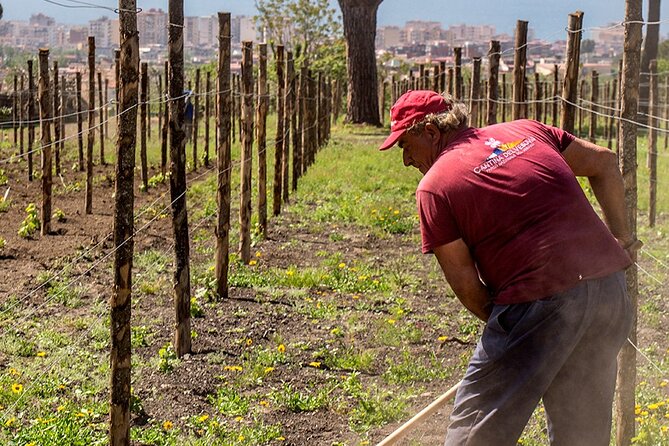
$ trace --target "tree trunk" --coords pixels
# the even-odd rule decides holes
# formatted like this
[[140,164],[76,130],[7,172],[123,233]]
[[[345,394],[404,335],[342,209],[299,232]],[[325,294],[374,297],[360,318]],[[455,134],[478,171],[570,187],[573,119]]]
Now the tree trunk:
[[376,18],[377,9],[382,0],[338,0],[343,16],[343,25],[346,42],[348,86],[347,111],[346,122],[357,123],[364,123],[379,126],[381,125],[378,108],[377,75],[377,70],[375,50]]

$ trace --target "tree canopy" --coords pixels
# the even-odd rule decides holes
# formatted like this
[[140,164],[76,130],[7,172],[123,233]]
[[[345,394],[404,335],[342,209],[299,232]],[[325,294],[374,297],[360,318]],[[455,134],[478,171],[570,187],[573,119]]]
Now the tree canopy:
[[265,37],[269,45],[274,49],[275,45],[281,44],[293,51],[298,63],[307,58],[311,61],[315,60],[317,55],[322,56],[335,55],[343,37],[342,31],[341,20],[336,14],[335,10],[329,7],[328,0],[256,0],[256,6],[259,13],[255,18],[260,28],[265,30]]

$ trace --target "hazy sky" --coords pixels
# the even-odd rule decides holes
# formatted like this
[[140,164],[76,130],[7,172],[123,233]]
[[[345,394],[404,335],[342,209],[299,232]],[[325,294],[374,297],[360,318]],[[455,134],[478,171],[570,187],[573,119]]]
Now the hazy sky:
[[[554,40],[566,38],[567,15],[579,9],[584,11],[584,28],[600,26],[613,22],[620,22],[624,20],[625,0],[383,0],[379,8],[377,17],[379,26],[388,25],[402,25],[408,20],[432,20],[441,22],[445,28],[451,24],[494,24],[498,33],[504,32],[512,34],[517,19],[527,20],[537,37]],[[98,8],[80,8],[72,9],[51,4],[44,0],[0,0],[4,8],[4,18],[8,20],[27,20],[32,13],[40,12],[56,18],[57,22],[66,23],[84,23],[89,20],[114,13],[107,10]],[[230,12],[234,15],[255,15],[255,0],[184,0],[185,15],[209,15],[219,11]],[[138,0],[138,6],[145,9],[154,7],[167,10],[168,0]],[[88,3],[116,8],[118,1],[113,0],[82,0]],[[666,21],[669,16],[669,0],[662,1],[662,16]],[[660,28],[661,35],[665,35],[669,28],[669,22]],[[64,4],[72,4],[71,0],[52,0]],[[337,0],[331,0],[331,5],[338,10]],[[647,1],[644,1],[644,19],[647,14]]]

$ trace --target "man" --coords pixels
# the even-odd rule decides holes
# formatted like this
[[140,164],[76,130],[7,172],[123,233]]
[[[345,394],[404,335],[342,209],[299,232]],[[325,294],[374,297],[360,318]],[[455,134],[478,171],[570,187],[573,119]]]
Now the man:
[[[424,253],[434,253],[447,280],[460,302],[486,324],[457,395],[445,445],[515,445],[538,402],[543,398],[552,446],[608,446],[610,437],[611,411],[616,375],[616,357],[630,330],[632,319],[623,270],[631,264],[631,253],[641,245],[631,235],[624,207],[624,188],[615,153],[562,131],[527,119],[480,128],[469,128],[466,106],[431,91],[410,91],[400,97],[391,110],[391,134],[379,149],[386,150],[397,143],[403,150],[404,165],[418,168],[424,174],[416,193]],[[574,175],[587,176],[607,222],[603,223],[590,205]]]
[[194,108],[191,99],[192,91],[188,90],[183,92],[186,94],[184,112],[184,127],[186,138],[186,142],[188,143],[191,141],[193,130]]

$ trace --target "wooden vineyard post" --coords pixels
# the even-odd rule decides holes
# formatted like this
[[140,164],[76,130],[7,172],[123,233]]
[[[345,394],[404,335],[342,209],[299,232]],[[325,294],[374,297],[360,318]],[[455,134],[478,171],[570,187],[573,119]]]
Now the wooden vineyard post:
[[160,93],[163,94],[161,102],[165,102],[163,110],[163,118],[161,130],[161,173],[164,179],[166,176],[167,155],[169,120],[169,105],[167,101],[169,97],[169,61],[164,61],[165,87],[165,91]]
[[111,301],[111,350],[110,357],[111,371],[110,406],[110,446],[130,446],[131,341],[131,311],[132,265],[134,245],[134,192],[133,188],[135,161],[139,72],[139,38],[137,33],[136,10],[136,0],[119,0],[120,41],[123,51],[120,60],[120,83],[116,83],[119,100],[117,104],[124,113],[117,116],[117,130],[114,209],[114,285]]
[[[637,126],[636,126],[642,31],[642,0],[626,0],[624,47],[621,89],[620,157],[621,167],[625,188],[625,203],[632,237],[637,238]],[[617,390],[615,399],[616,415],[616,445],[621,446],[629,445],[635,433],[635,396],[636,374],[636,352],[633,345],[637,342],[638,273],[636,264],[632,264],[626,271],[627,285],[631,306],[630,310],[634,316],[633,325],[629,334],[630,343],[625,343],[618,356]],[[632,261],[636,263],[636,252],[632,256]]]
[[93,184],[93,158],[94,136],[95,114],[95,36],[88,36],[88,68],[89,72],[88,83],[89,92],[88,97],[88,126],[87,139],[86,162],[86,176],[85,199],[85,214],[92,214]]
[[297,74],[297,69],[295,72],[295,80],[293,84],[293,87],[295,91],[293,112],[294,116],[292,134],[293,132],[293,159],[292,190],[297,191],[298,180],[301,176],[302,142],[303,120],[303,91],[302,76]]
[[162,134],[163,124],[163,100],[164,96],[163,91],[164,93],[163,84],[163,76],[159,72],[157,81],[158,83],[158,99],[159,97],[158,106],[158,130],[159,134]]
[[543,123],[543,106],[542,102],[543,98],[542,84],[539,73],[535,72],[534,74],[535,96],[534,95],[535,103],[535,120]]
[[553,88],[552,111],[552,125],[557,128],[558,122],[559,85],[559,72],[558,65],[556,64],[554,65],[553,82]]
[[516,25],[515,38],[514,66],[513,73],[513,87],[512,120],[520,119],[526,117],[523,113],[523,106],[525,99],[524,94],[526,65],[527,59],[526,55],[527,45],[527,39],[528,21],[518,20]]
[[598,103],[599,96],[598,73],[593,70],[591,74],[591,87],[590,106],[591,110],[590,115],[589,136],[589,140],[594,143],[596,143],[597,133],[597,112],[598,112],[596,104]]
[[237,115],[236,117],[237,109],[237,97],[239,92],[237,86],[237,81],[236,76],[233,72],[231,75],[231,88],[232,92],[231,99],[231,131],[232,143],[236,143],[236,129]]
[[257,207],[259,231],[264,239],[267,235],[267,165],[266,142],[266,127],[269,104],[267,74],[267,43],[262,43],[258,45],[259,54],[258,63],[258,88],[256,125],[257,131],[256,136],[258,155],[258,200]]
[[454,54],[454,91],[453,96],[454,94],[455,99],[462,100],[462,77],[461,70],[462,50],[461,46],[453,48]]
[[[146,93],[147,111],[146,126],[147,124],[147,140],[150,141],[151,139],[151,134],[152,130],[151,123],[151,82],[147,79]],[[148,70],[147,66],[147,77],[149,77]]]
[[614,110],[617,106],[618,102],[617,98],[618,86],[618,80],[613,78],[610,94],[610,105],[612,109],[608,113],[608,149],[613,151],[613,140],[616,135],[617,121]]
[[286,59],[285,94],[284,121],[284,137],[282,157],[282,198],[284,203],[288,203],[289,199],[289,187],[290,157],[289,159],[291,141],[296,137],[292,130],[292,122],[295,116],[295,106],[294,102],[295,98],[294,90],[295,82],[295,75],[293,53],[287,50]]
[[[584,110],[582,106],[577,108],[577,112],[578,120],[577,118],[578,126],[578,135],[576,136],[583,137],[583,128]],[[576,101],[582,104],[585,96],[585,90],[586,86],[585,79],[579,79],[579,92],[578,97]]]
[[169,82],[169,92],[170,168],[170,189],[172,213],[172,222],[175,246],[174,301],[176,315],[174,341],[174,348],[178,358],[191,351],[189,242],[186,196],[186,174],[185,170],[186,160],[185,149],[184,110],[185,104],[184,93],[183,25],[184,21],[183,0],[169,0],[168,13],[168,54],[170,70]]
[[[622,57],[619,61],[619,67],[617,81],[618,79],[618,92],[617,90],[618,97],[617,104],[613,107],[618,107],[618,118],[622,117],[622,99],[623,77],[623,62]],[[621,121],[619,119],[616,126],[617,130],[616,147],[616,151],[618,155],[619,162],[620,164],[620,158],[621,148],[622,140],[621,142],[620,131],[621,131],[620,126]]]
[[501,115],[501,122],[506,122],[507,112],[508,99],[507,90],[506,73],[502,73],[502,92]]
[[14,93],[13,95],[12,118],[13,140],[14,148],[18,148],[18,142],[19,116],[19,112],[20,102],[18,88],[18,74],[14,73],[13,84]]
[[487,101],[487,125],[497,124],[497,115],[498,92],[499,88],[498,85],[499,63],[501,51],[501,45],[499,41],[493,40],[490,43],[490,48],[488,53],[489,61],[489,75]]
[[282,164],[284,145],[284,130],[285,98],[284,53],[284,45],[277,45],[276,52],[277,96],[277,127],[275,139],[275,159],[273,185],[273,215],[278,216],[281,211],[281,203],[282,197],[281,193],[282,185]]
[[105,157],[105,128],[104,109],[105,109],[103,101],[103,87],[101,72],[97,71],[98,90],[99,112],[99,121],[100,123],[99,127],[100,143],[100,165],[106,165],[107,163]]
[[195,83],[194,98],[193,111],[192,136],[192,146],[193,168],[194,171],[197,170],[198,162],[198,129],[200,97],[200,68],[196,68]]
[[20,81],[20,92],[18,102],[19,100],[19,154],[23,155],[25,151],[24,142],[25,144],[25,131],[24,133],[26,114],[24,97],[25,89],[25,79],[22,74]]
[[317,126],[318,122],[318,96],[317,81],[310,69],[308,77],[309,79],[309,89],[308,98],[311,116],[308,121],[309,125],[309,161],[308,166],[311,166],[315,161],[315,157],[318,147],[318,130]]
[[251,241],[251,183],[252,161],[253,131],[253,51],[252,42],[245,40],[242,44],[241,87],[241,98],[242,105],[241,112],[242,124],[240,138],[242,145],[240,195],[240,210],[239,214],[240,228],[240,235],[239,250],[242,261],[247,265],[251,259],[250,249]]
[[53,102],[52,102],[49,72],[49,49],[39,49],[39,103],[41,131],[42,169],[42,198],[41,221],[41,235],[48,235],[51,231],[52,188],[52,152],[51,127],[53,112]]
[[203,162],[205,167],[209,166],[209,150],[210,140],[209,142],[210,134],[210,124],[211,94],[211,72],[207,70],[206,74],[205,87],[206,94],[205,95],[205,133]]
[[120,106],[120,87],[119,89],[120,83],[120,59],[121,55],[120,53],[120,49],[114,50],[115,60],[115,86],[116,84],[115,93],[115,103],[117,126],[118,126]]
[[575,113],[577,101],[578,74],[580,53],[580,45],[582,29],[583,12],[577,11],[569,15],[568,28],[568,37],[566,59],[565,74],[563,82],[562,103],[560,122],[560,127],[564,130],[573,134],[574,130]]
[[309,125],[307,122],[308,112],[307,88],[308,76],[308,67],[306,63],[303,63],[300,69],[299,105],[300,111],[297,136],[300,140],[300,146],[301,148],[298,154],[299,158],[298,162],[299,164],[299,173],[298,177],[301,177],[306,170],[306,159],[308,143],[307,138],[307,129]]
[[441,93],[445,92],[446,88],[446,74],[447,76],[446,62],[444,61],[439,62],[440,68],[439,90],[440,94]]
[[140,148],[141,178],[143,190],[148,192],[148,177],[147,154],[147,96],[148,74],[148,63],[142,62],[140,66]]
[[447,81],[446,79],[447,85],[447,93],[452,96],[454,96],[454,68],[452,67],[448,67],[447,72]]
[[35,116],[34,93],[35,88],[34,84],[33,65],[33,60],[27,60],[28,70],[28,117],[27,115],[28,123],[28,145],[27,149],[28,163],[28,181],[33,181],[33,152],[35,135],[34,126]]
[[649,227],[654,227],[656,218],[657,178],[657,128],[658,120],[656,119],[657,113],[658,84],[657,73],[657,60],[651,60],[649,66],[649,74],[648,79],[650,84],[649,95],[649,112],[648,123],[649,127],[648,134],[648,156],[649,178]]
[[66,128],[64,116],[66,112],[66,85],[65,76],[62,74],[60,79],[61,85],[61,99],[59,107],[61,111],[60,114],[61,118],[60,119],[60,133],[59,148],[58,146],[59,153],[64,153],[66,134]]
[[55,154],[55,172],[56,176],[60,176],[61,172],[60,146],[61,138],[61,127],[62,113],[59,83],[59,73],[57,61],[53,61],[53,109],[54,121],[53,119],[54,127],[54,143],[52,152]]
[[479,99],[480,95],[480,81],[481,57],[476,57],[472,59],[473,66],[470,99],[470,125],[474,126],[478,125],[480,109],[480,103]]
[[76,91],[77,113],[77,133],[78,155],[78,168],[79,172],[84,171],[84,155],[83,132],[83,113],[82,86],[81,88],[82,81],[82,77],[80,72],[76,72]]
[[664,144],[663,147],[665,151],[669,148],[669,76],[666,76],[664,86],[665,95],[664,96],[665,100],[663,110],[663,116],[665,120]]
[[231,192],[230,188],[231,150],[231,104],[232,93],[230,89],[231,29],[231,13],[218,13],[219,35],[219,43],[216,120],[218,129],[217,148],[217,199],[218,209],[217,222],[215,231],[217,239],[216,252],[216,271],[217,293],[219,298],[228,299],[229,240]]
[[109,79],[105,77],[104,82],[104,101],[103,116],[105,129],[104,130],[104,134],[108,136],[110,135],[109,130],[109,99],[108,95],[109,91]]

